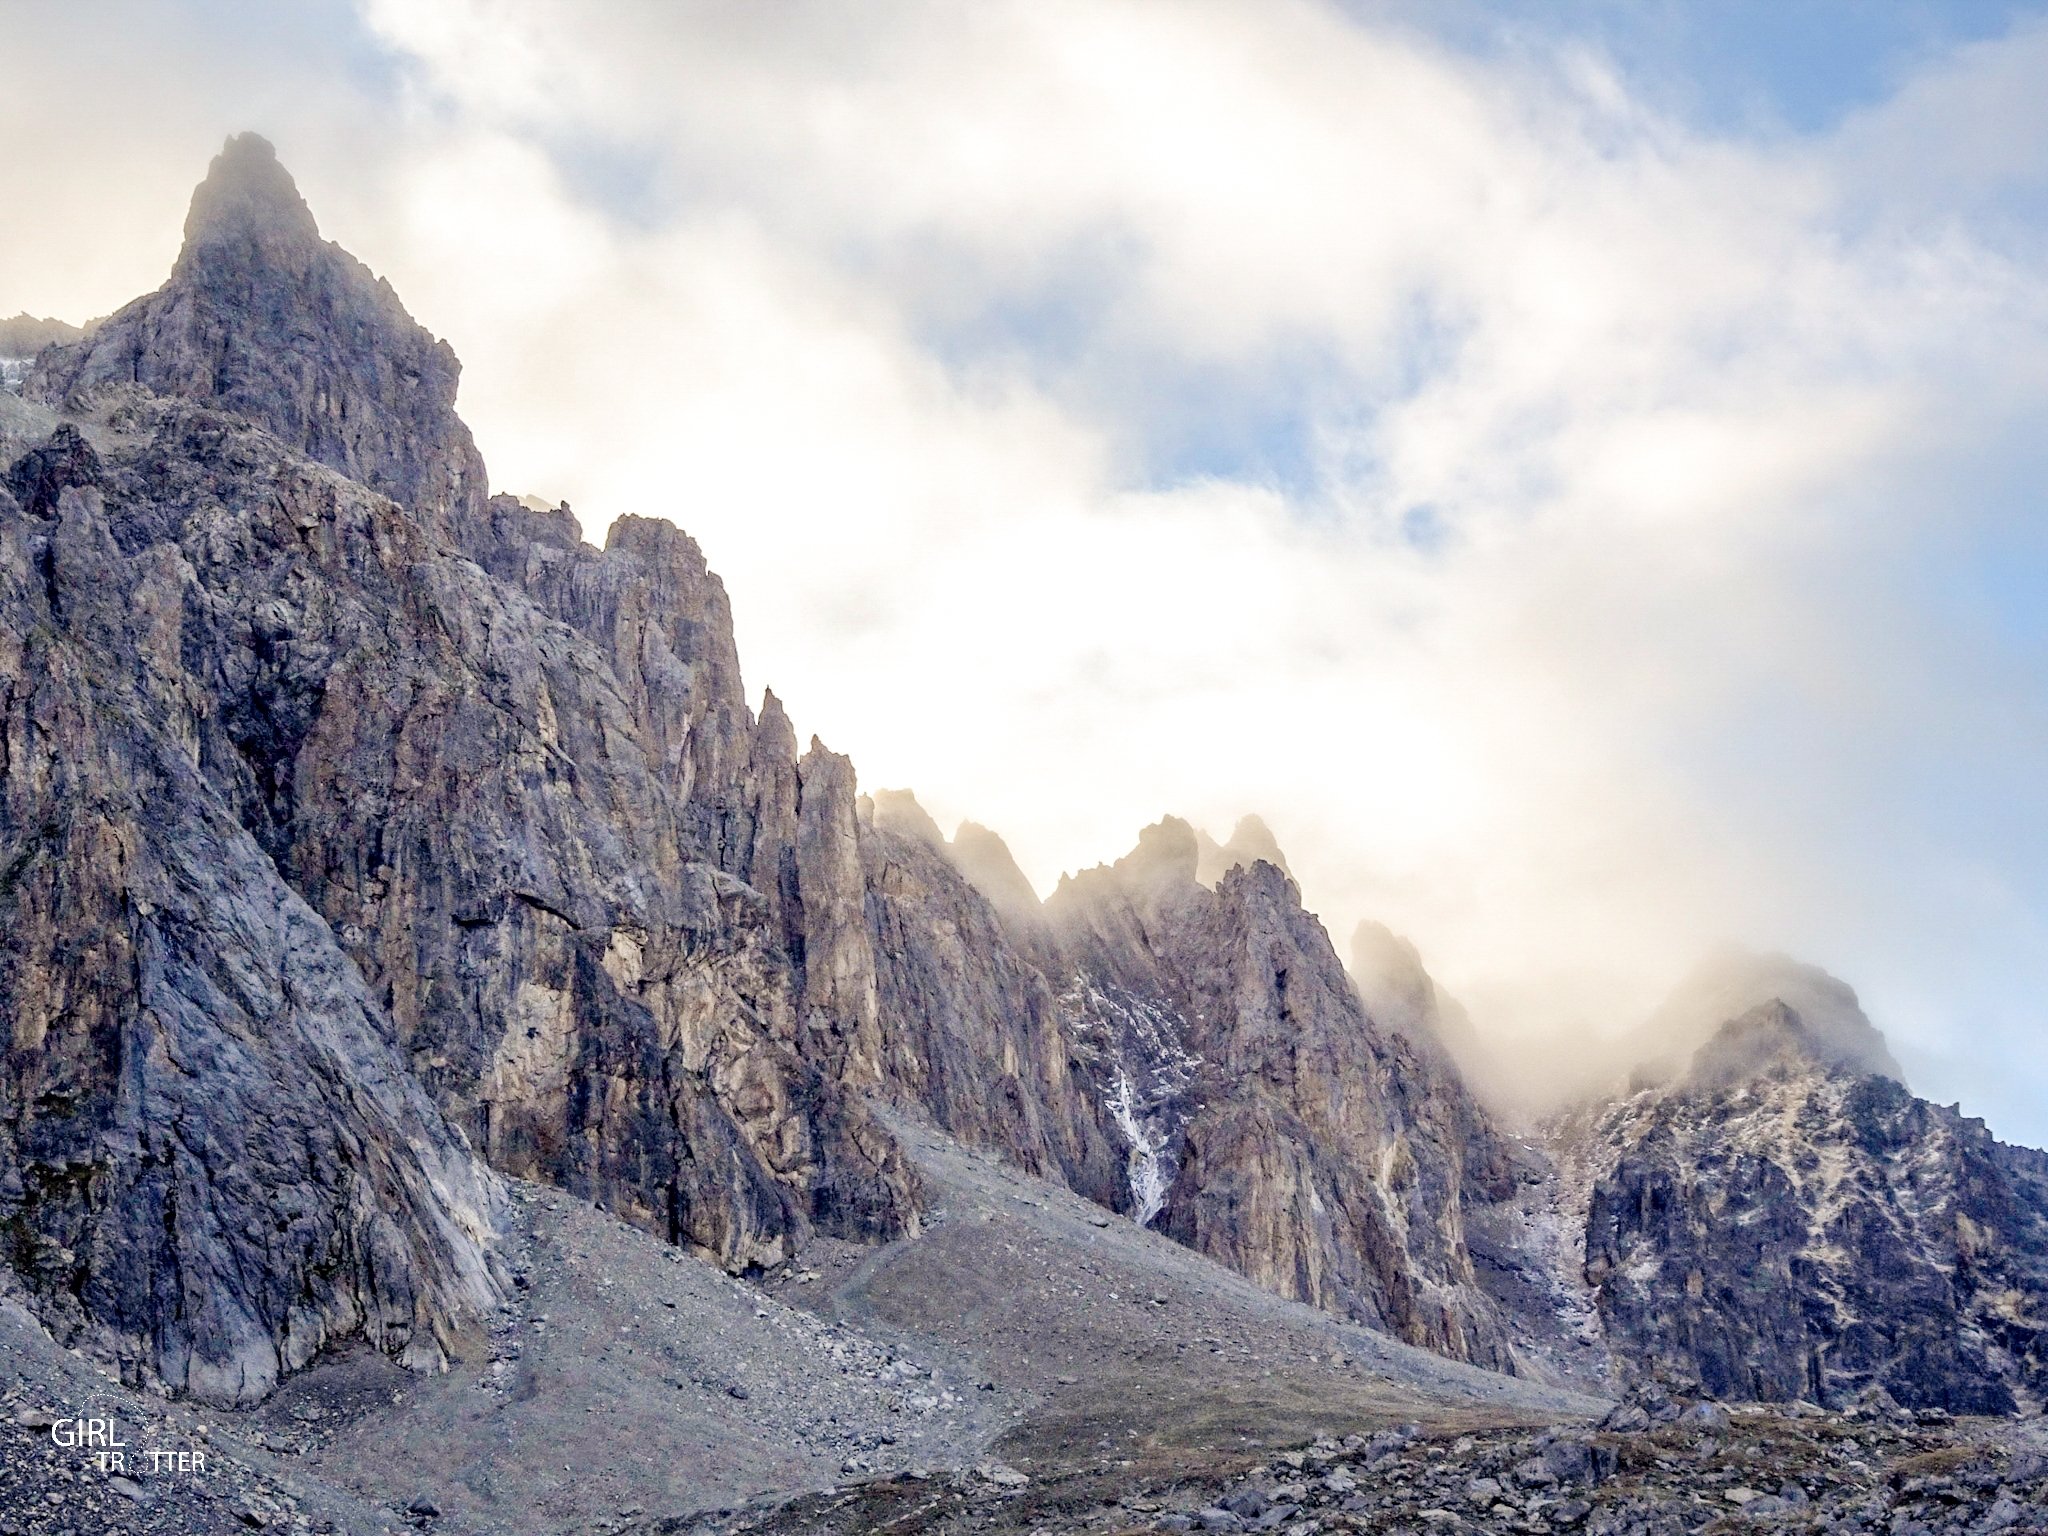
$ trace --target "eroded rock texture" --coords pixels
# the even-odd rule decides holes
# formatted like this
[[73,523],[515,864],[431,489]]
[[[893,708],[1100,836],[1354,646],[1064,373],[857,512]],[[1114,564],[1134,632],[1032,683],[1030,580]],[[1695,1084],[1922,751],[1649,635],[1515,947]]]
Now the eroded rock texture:
[[424,1366],[496,1296],[488,1251],[499,1194],[412,1076],[361,976],[208,774],[202,741],[222,724],[223,700],[185,665],[212,617],[241,625],[264,622],[259,612],[205,614],[196,567],[219,523],[206,519],[169,538],[158,507],[126,502],[127,472],[101,469],[91,451],[69,438],[11,482],[32,487],[33,512],[0,493],[0,985],[8,1027],[0,1086],[0,1252],[58,1337],[91,1345],[123,1368],[215,1400],[250,1401],[333,1339],[355,1333]]
[[1505,1322],[1477,1285],[1463,1231],[1464,1207],[1500,1198],[1511,1179],[1504,1153],[1484,1115],[1444,1059],[1370,1019],[1319,922],[1302,908],[1292,879],[1264,859],[1227,868],[1213,892],[1198,883],[1199,844],[1187,824],[1170,819],[1150,828],[1126,860],[1065,882],[1048,909],[1081,974],[1097,994],[1164,1013],[1187,1075],[1164,1151],[1175,1163],[1162,1203],[1162,1229],[1279,1292],[1371,1323],[1452,1356],[1510,1369],[1515,1359]]
[[[174,1385],[244,1397],[352,1328],[418,1357],[486,1297],[490,1185],[464,1144],[736,1265],[786,1257],[815,1226],[864,1237],[900,1231],[912,1208],[903,1161],[814,1042],[861,1026],[791,950],[788,908],[726,867],[799,865],[812,845],[846,844],[817,881],[859,882],[849,782],[803,801],[743,706],[723,595],[686,539],[665,524],[624,524],[601,555],[550,520],[499,531],[479,499],[480,469],[452,407],[454,364],[359,264],[324,243],[266,146],[235,140],[200,190],[174,277],[75,348],[43,353],[28,388],[67,423],[9,469],[6,513],[14,560],[10,707],[27,714],[7,758],[4,857],[14,1051],[5,1120],[10,1257],[60,1327],[103,1329]],[[171,1017],[196,1031],[250,1036],[247,1067],[212,1045],[149,1045]],[[178,966],[225,974],[181,1013],[159,993],[193,994]],[[814,921],[866,933],[857,889],[849,917],[824,905]],[[253,884],[262,922],[221,907]],[[170,1253],[144,1246],[136,1224],[169,1231]],[[745,849],[758,812],[778,846]],[[127,1196],[183,1177],[185,1195]]]
[[346,252],[321,238],[312,215],[268,143],[252,133],[231,138],[192,198],[181,254],[167,284],[100,323],[81,343],[39,355],[25,392],[54,404],[76,403],[99,386],[132,382],[154,393],[208,403],[268,429],[281,442],[446,525],[481,502],[485,484],[482,461],[453,408],[460,366],[452,350],[413,323],[392,289]]
[[2048,1374],[2048,1156],[1999,1144],[1980,1122],[1916,1098],[1889,1076],[1843,1063],[1836,1027],[1817,1030],[1777,999],[1727,1022],[1674,1087],[1640,1093],[1602,1110],[1582,1133],[1592,1173],[1585,1214],[1585,1262],[1609,1344],[1631,1374],[1662,1373],[1721,1397],[1843,1403],[1876,1386],[1907,1406],[2000,1414],[2041,1404]]
[[1007,928],[992,903],[957,872],[942,850],[923,838],[875,827],[863,835],[868,920],[882,1003],[889,1025],[883,1068],[893,1095],[924,1107],[944,1128],[976,1144],[998,1148],[1022,1167],[1060,1180],[1114,1209],[1131,1209],[1127,1147],[1109,1120],[1108,1085],[1076,1051],[1075,1031],[1056,985],[1056,954],[1036,927]]

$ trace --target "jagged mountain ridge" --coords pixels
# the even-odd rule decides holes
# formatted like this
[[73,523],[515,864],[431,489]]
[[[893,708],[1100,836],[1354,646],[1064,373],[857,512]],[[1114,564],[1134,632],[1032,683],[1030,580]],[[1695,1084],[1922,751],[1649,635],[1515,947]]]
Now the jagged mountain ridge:
[[[551,1183],[736,1270],[785,1262],[822,1233],[868,1242],[916,1230],[920,1188],[874,1102],[889,1101],[1238,1269],[1264,1285],[1465,1361],[1524,1372],[1575,1287],[1624,1371],[1691,1360],[1707,1314],[1673,1319],[1612,1282],[1685,1239],[1712,1249],[1740,1223],[1713,1187],[1679,1181],[1686,1222],[1630,1226],[1618,1119],[1562,1180],[1494,1125],[1443,1046],[1460,1015],[1390,934],[1362,999],[1261,823],[1246,821],[1220,849],[1168,818],[1119,863],[1071,877],[1041,904],[993,834],[964,826],[949,843],[907,798],[861,798],[850,761],[796,735],[773,693],[748,706],[724,588],[688,535],[661,518],[626,516],[593,548],[568,509],[495,495],[454,403],[458,364],[362,265],[327,242],[266,144],[233,139],[200,188],[172,279],[76,344],[43,353],[0,426],[19,455],[0,501],[16,652],[0,659],[13,742],[0,766],[0,911],[12,928],[0,982],[52,1022],[15,1033],[0,1111],[0,1219],[10,1267],[52,1326],[182,1390],[240,1401],[352,1332],[426,1364],[492,1297],[493,1168]],[[1899,1395],[1946,1403],[2013,1376],[2011,1341],[1938,1372],[1890,1371]],[[1869,1372],[1718,1376],[1720,1391],[1833,1395]],[[154,1001],[166,960],[181,998],[225,975],[255,1004],[171,1012]],[[212,1093],[219,1036],[259,1040],[258,1065]],[[1907,1097],[1896,1135],[1923,1151],[1944,1133]],[[2039,1195],[1992,1147],[1977,1159],[2038,1214]],[[274,979],[277,918],[281,911],[307,961]],[[1556,1183],[1551,1236],[1532,1244],[1522,1215]],[[151,1201],[168,1159],[194,1197]],[[1840,1118],[1780,1156],[1843,1143]],[[148,796],[106,792],[147,759]],[[305,1152],[331,1121],[347,1155]],[[166,1114],[182,1131],[168,1149],[147,1134]],[[152,1098],[147,1064],[177,1057]],[[162,1217],[167,1249],[133,1236]],[[1532,1281],[1551,1257],[1576,1273]],[[245,1135],[288,1137],[245,1156]]]
[[[190,771],[153,818],[210,817],[236,828],[358,977],[370,1022],[446,1119],[432,1136],[511,1172],[545,1179],[736,1268],[786,1259],[816,1230],[873,1239],[915,1224],[915,1179],[863,1100],[880,1094],[1118,1209],[1132,1207],[1131,1153],[1104,1064],[1069,1011],[1077,977],[1142,976],[1139,1004],[1191,1023],[1203,987],[1256,991],[1267,957],[1227,978],[1170,981],[1164,906],[1141,918],[1120,889],[1073,896],[1063,923],[1026,911],[1012,887],[1006,917],[925,840],[862,818],[851,764],[814,741],[802,755],[777,700],[747,707],[723,588],[686,535],[661,519],[620,518],[601,551],[585,545],[570,513],[485,495],[481,462],[453,407],[456,364],[367,269],[325,241],[268,145],[233,139],[195,195],[185,248],[165,288],[122,309],[82,342],[40,355],[23,395],[67,428],[18,464],[7,514],[48,608],[30,620],[106,661],[130,646],[147,694],[112,702],[166,737]],[[1308,1220],[1276,1285],[1455,1352],[1470,1350],[1460,1308],[1414,1299],[1458,1284],[1456,1150],[1428,1142],[1395,1163],[1426,1165],[1430,1234],[1418,1275],[1391,1194],[1332,1224],[1286,1204],[1252,1238],[1183,1171],[1172,1217],[1197,1245],[1244,1265],[1269,1232]],[[1324,1001],[1350,996],[1325,940],[1284,878],[1256,886],[1262,923],[1311,955]],[[1410,1082],[1359,1082],[1354,1107],[1376,1156],[1401,1132]],[[100,1179],[127,1177],[137,1149],[57,1114]],[[1281,1136],[1295,1165],[1313,1157],[1296,1104],[1276,1095],[1253,1137]],[[1259,1022],[1251,1003],[1209,1022],[1217,1060]],[[1205,1154],[1221,1182],[1257,1163],[1243,1131]],[[8,1214],[33,1241],[53,1241],[54,1207],[31,1199]],[[303,1363],[276,1308],[263,1316],[282,1370]],[[1316,1178],[1376,1191],[1383,1170],[1338,1163]],[[234,1355],[230,1330],[201,1331],[190,1349],[207,1360]],[[56,1175],[19,1137],[9,1162],[32,1182]],[[66,1210],[67,1232],[109,1219],[91,1195]],[[64,1305],[32,1264],[23,1270],[41,1307]],[[320,1202],[301,1180],[280,1177],[280,1197]],[[457,1329],[464,1309],[452,1299],[427,1321]],[[5,827],[10,848],[33,835],[26,813]],[[142,1349],[128,1364],[163,1371],[167,1358]]]
[[1220,845],[1205,831],[1196,831],[1197,853],[1196,880],[1213,889],[1230,869],[1250,866],[1263,861],[1291,876],[1292,872],[1275,836],[1261,817],[1248,814],[1237,821],[1228,840]]
[[1996,1142],[1981,1122],[1913,1097],[1892,1075],[1843,1060],[1837,1019],[1813,1023],[1776,998],[1725,1023],[1675,1084],[1642,1090],[1591,1110],[1560,1139],[1563,1160],[1579,1165],[1585,1274],[1608,1339],[1634,1374],[1656,1373],[1719,1397],[1845,1403],[1876,1387],[1905,1405],[1992,1414],[2039,1408],[2048,1391],[2048,1155]]
[[81,327],[58,319],[34,316],[22,311],[11,318],[0,319],[0,359],[30,361],[45,346],[77,342],[91,329],[91,325]]
[[[1005,920],[977,946],[1023,979],[1030,1000],[984,1008],[981,1028],[958,1038],[1003,1040],[1002,1059],[1043,1060],[1051,1070],[1036,1090],[1042,1104],[1083,1103],[1065,1117],[1075,1139],[1023,1160],[1101,1201],[1156,1222],[1162,1231],[1286,1295],[1378,1326],[1409,1342],[1505,1370],[1520,1367],[1511,1324],[1479,1282],[1464,1236],[1465,1209],[1503,1198],[1512,1182],[1505,1148],[1447,1060],[1381,1027],[1365,1010],[1320,923],[1302,908],[1297,886],[1273,861],[1232,862],[1205,884],[1203,839],[1186,822],[1170,817],[1142,832],[1137,848],[1115,864],[1067,877],[1036,913],[1010,906]],[[913,797],[888,793],[876,799],[878,842],[953,854]],[[892,1014],[898,1026],[945,1009],[943,987],[926,996],[902,995]],[[1050,1004],[1059,1026],[1018,1047],[1008,1043],[1006,1020],[1041,1017]],[[955,1131],[986,1136],[991,1127],[964,1125],[946,1097],[910,1086]],[[915,923],[899,924],[877,953],[915,953],[919,943]],[[1105,1178],[1104,1154],[1121,1166],[1121,1180]],[[1104,1106],[1117,1134],[1102,1148]]]
[[1368,1017],[1320,923],[1300,906],[1298,887],[1276,865],[1262,860],[1226,869],[1213,892],[1199,882],[1201,843],[1186,823],[1171,819],[1146,830],[1137,849],[1118,864],[1065,880],[1046,908],[1081,974],[1133,997],[1155,999],[1175,1022],[1177,1049],[1196,1062],[1174,1148],[1178,1172],[1163,1199],[1162,1230],[1287,1295],[1374,1323],[1413,1343],[1499,1368],[1515,1368],[1512,1331],[1477,1284],[1463,1230],[1464,1210],[1504,1195],[1505,1161],[1491,1124],[1446,1062],[1424,1054]]

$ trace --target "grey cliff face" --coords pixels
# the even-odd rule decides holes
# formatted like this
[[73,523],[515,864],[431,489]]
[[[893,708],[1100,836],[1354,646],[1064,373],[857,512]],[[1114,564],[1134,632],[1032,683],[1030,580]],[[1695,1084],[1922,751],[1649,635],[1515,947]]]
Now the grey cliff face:
[[[487,1295],[488,1184],[463,1138],[501,1167],[558,1182],[659,1233],[739,1266],[787,1256],[815,1229],[886,1235],[912,1218],[902,1157],[840,1079],[847,1054],[809,1049],[875,1025],[828,943],[833,926],[865,942],[848,770],[781,768],[743,705],[723,593],[686,538],[665,524],[624,524],[603,554],[583,548],[561,518],[501,529],[469,504],[468,437],[452,416],[453,365],[365,272],[316,238],[281,169],[237,140],[196,199],[186,252],[166,289],[112,319],[78,352],[44,354],[35,383],[70,418],[7,472],[22,594],[15,636],[55,629],[93,677],[138,674],[138,690],[92,697],[178,773],[178,793],[137,795],[135,844],[179,869],[205,866],[189,839],[243,849],[267,906],[297,913],[285,954],[320,953],[322,1002],[293,968],[258,1012],[265,1054],[342,1031],[368,1077],[284,1055],[245,1081],[194,1071],[193,1180],[242,1178],[241,1199],[305,1205],[308,1252],[250,1256],[176,1222],[167,1260],[121,1238],[87,1160],[105,1161],[107,1190],[159,1156],[132,1123],[178,1120],[163,1089],[121,1118],[84,1091],[29,1092],[8,1107],[8,1173],[20,1266],[66,1329],[117,1333],[126,1359],[198,1392],[252,1396],[329,1339],[356,1330],[419,1361]],[[104,1011],[93,1062],[103,1095],[137,1079],[111,1041],[148,1038],[151,967],[132,985],[81,970],[56,929],[8,990],[17,1001],[54,985]],[[7,758],[7,859],[38,860],[39,839],[135,772],[112,758],[51,781],[26,747]],[[346,1137],[352,1157],[238,1156],[237,1136]],[[42,1030],[17,1040],[19,1081],[62,1069],[71,1036]],[[320,1093],[365,1100],[378,1082],[398,1097],[372,1125],[315,1108]],[[804,863],[811,862],[810,952],[791,944]],[[40,930],[18,880],[4,892],[19,941]],[[86,1278],[47,1265],[49,1253],[104,1255]],[[52,910],[95,898],[53,872]],[[727,866],[795,876],[766,895]],[[186,945],[218,942],[218,922],[189,916]],[[333,1164],[333,1187],[280,1170]],[[200,1294],[235,1314],[206,1324]],[[211,999],[195,1017],[230,1029]]]
[[152,536],[153,512],[129,504],[120,466],[106,473],[75,436],[61,432],[46,455],[11,474],[38,511],[0,494],[0,977],[10,1027],[0,1088],[0,1234],[6,1260],[54,1333],[111,1358],[131,1382],[146,1374],[213,1401],[251,1401],[332,1341],[357,1334],[421,1367],[437,1364],[449,1339],[495,1300],[498,1282],[488,1254],[500,1195],[407,1069],[386,1017],[326,925],[291,886],[206,774],[200,742],[214,705],[184,666],[201,547],[216,528],[186,528],[190,542]]
[[727,595],[692,538],[666,520],[629,516],[614,521],[602,552],[582,543],[579,527],[566,507],[537,514],[507,495],[490,499],[481,518],[462,527],[462,550],[494,576],[523,592],[540,610],[577,630],[599,646],[651,754],[653,772],[683,812],[682,834],[693,853],[744,879],[751,831],[746,801],[755,722],[746,704]]
[[[815,1221],[893,1224],[904,1207],[902,1178],[830,1081],[803,1057],[800,1002],[774,913],[755,891],[694,855],[687,765],[666,748],[641,678],[623,682],[600,646],[433,542],[400,508],[367,496],[337,499],[335,525],[266,560],[254,538],[206,573],[208,585],[272,630],[252,661],[221,636],[224,740],[201,745],[288,877],[326,917],[387,1007],[419,1077],[498,1167],[559,1183],[643,1226],[740,1264],[786,1255]],[[669,661],[641,634],[629,654]]]
[[993,907],[927,839],[876,827],[862,835],[871,953],[876,957],[881,1001],[889,1026],[883,1069],[894,1097],[922,1106],[945,1129],[971,1143],[998,1149],[1024,1169],[1055,1178],[1111,1208],[1128,1209],[1123,1149],[1109,1121],[1100,1083],[1072,1031],[1047,967],[1056,963],[1042,944],[1034,950],[1030,933],[1013,935]]
[[1169,1150],[1177,1167],[1163,1204],[1162,1229],[1280,1293],[1365,1321],[1454,1357],[1511,1369],[1515,1359],[1504,1321],[1479,1286],[1463,1231],[1463,1207],[1504,1195],[1511,1176],[1490,1127],[1449,1066],[1369,1019],[1319,923],[1282,870],[1264,860],[1228,869],[1213,893],[1197,883],[1199,844],[1187,824],[1170,820],[1147,830],[1137,850],[1118,865],[1066,881],[1047,911],[1093,989],[1110,997],[1145,999],[1177,1021],[1176,1050],[1195,1063]]
[[1844,1064],[1833,1028],[1816,1029],[1780,1000],[1729,1020],[1674,1087],[1640,1093],[1601,1110],[1581,1134],[1591,1173],[1585,1217],[1585,1265],[1609,1344],[1629,1373],[1662,1373],[1721,1397],[1845,1404],[1875,1386],[1909,1407],[1992,1414],[2039,1406],[2048,1387],[2048,1156],[1995,1142],[1980,1122],[1915,1098],[1890,1076]]
[[1512,1341],[1479,1292],[1464,1231],[1464,1207],[1505,1193],[1506,1169],[1483,1116],[1448,1066],[1372,1022],[1359,1004],[1318,921],[1301,909],[1293,883],[1268,863],[1226,873],[1205,931],[1181,953],[1192,982],[1196,1052],[1219,1067],[1220,1091],[1189,1126],[1187,1165],[1171,1202],[1167,1229],[1276,1283],[1291,1275],[1299,1298],[1373,1322],[1410,1342],[1501,1369],[1513,1366]]

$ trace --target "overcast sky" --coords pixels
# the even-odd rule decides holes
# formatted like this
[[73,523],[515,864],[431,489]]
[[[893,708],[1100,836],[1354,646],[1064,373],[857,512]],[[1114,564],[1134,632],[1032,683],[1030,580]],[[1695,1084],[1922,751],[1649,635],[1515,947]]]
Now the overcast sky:
[[1924,1093],[1986,1115],[2003,1135],[2048,1142],[2048,519],[2048,91],[2048,18],[2022,5],[1815,3],[1136,3],[492,5],[476,0],[65,5],[18,0],[0,10],[1,308],[85,319],[157,285],[170,266],[189,189],[229,131],[269,135],[330,235],[362,256],[466,362],[462,401],[501,489],[570,500],[593,539],[621,512],[669,516],[694,533],[732,592],[749,687],[775,686],[800,729],[854,755],[865,787],[912,786],[944,825],[969,815],[1002,831],[1037,884],[1119,853],[1167,810],[1224,831],[1247,809],[1266,816],[1340,945],[1361,915],[1404,930],[1489,1029],[1595,1031],[1633,1021],[1719,938],[1789,949],[1850,979]]

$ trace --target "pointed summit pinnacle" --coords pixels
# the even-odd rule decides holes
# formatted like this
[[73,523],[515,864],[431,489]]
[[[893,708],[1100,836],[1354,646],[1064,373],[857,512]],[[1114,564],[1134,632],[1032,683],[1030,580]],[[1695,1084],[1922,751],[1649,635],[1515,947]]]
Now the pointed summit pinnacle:
[[267,140],[246,132],[229,139],[192,197],[183,250],[166,285],[124,307],[82,342],[43,355],[24,386],[32,397],[70,410],[97,388],[135,386],[243,418],[293,448],[406,507],[447,543],[460,543],[477,525],[487,484],[483,463],[454,406],[461,367],[452,350],[413,320],[390,287],[346,251],[321,239],[314,217]]
[[184,228],[186,250],[224,238],[250,237],[312,244],[319,240],[318,227],[311,212],[269,141],[254,132],[230,136],[194,193]]

